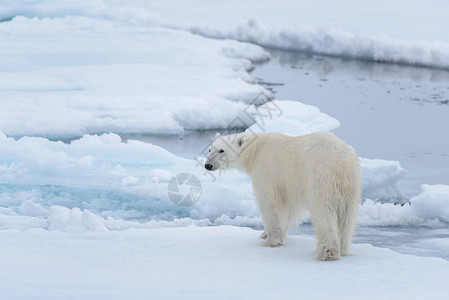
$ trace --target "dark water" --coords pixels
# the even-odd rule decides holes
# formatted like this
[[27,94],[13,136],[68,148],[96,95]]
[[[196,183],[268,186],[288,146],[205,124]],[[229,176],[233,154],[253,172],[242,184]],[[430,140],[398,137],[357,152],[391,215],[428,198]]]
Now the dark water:
[[399,185],[405,196],[413,196],[419,193],[421,184],[449,184],[449,71],[386,64],[307,55],[282,51],[271,51],[272,59],[267,63],[258,65],[251,74],[262,82],[275,83],[267,86],[276,93],[276,99],[285,100],[295,100],[318,107],[322,112],[326,113],[340,121],[341,125],[334,133],[353,146],[361,157],[373,158],[399,161],[408,173]]

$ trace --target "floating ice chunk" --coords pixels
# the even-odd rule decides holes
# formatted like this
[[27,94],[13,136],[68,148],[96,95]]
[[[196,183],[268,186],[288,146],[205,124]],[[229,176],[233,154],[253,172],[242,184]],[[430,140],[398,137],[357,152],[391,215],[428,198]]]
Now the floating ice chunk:
[[256,123],[246,130],[249,132],[277,132],[293,136],[297,136],[314,132],[325,132],[330,131],[340,126],[339,121],[322,112],[316,107],[295,101],[281,100],[274,100],[266,103],[257,107],[249,107],[245,112],[253,118]]
[[449,185],[432,185],[422,184],[421,187],[422,191],[419,195],[414,197],[410,200],[413,210],[417,217],[421,218],[425,220],[436,220],[444,222],[449,223]]
[[368,198],[376,201],[377,202],[399,202],[403,203],[404,198],[397,186],[398,181],[406,174],[406,171],[401,167],[399,162],[395,161],[390,161],[375,159],[360,158],[362,177],[363,193],[362,198],[364,199]]
[[48,210],[44,208],[39,204],[35,203],[31,200],[26,200],[21,204],[20,208],[20,212],[22,215],[29,216],[35,216],[33,217],[40,216],[44,216],[44,217],[48,215]]
[[437,227],[446,226],[449,222],[449,186],[445,185],[422,185],[422,192],[417,196],[410,199],[410,203],[403,205],[396,205],[392,203],[376,203],[370,200],[366,200],[361,207],[359,224],[363,225],[376,226],[403,226],[418,225],[432,227]]
[[87,210],[81,210],[78,208],[69,209],[65,207],[59,206],[53,206],[49,208],[48,219],[48,230],[55,230],[71,232],[96,231],[103,232],[108,231],[104,224],[104,218],[98,216]]

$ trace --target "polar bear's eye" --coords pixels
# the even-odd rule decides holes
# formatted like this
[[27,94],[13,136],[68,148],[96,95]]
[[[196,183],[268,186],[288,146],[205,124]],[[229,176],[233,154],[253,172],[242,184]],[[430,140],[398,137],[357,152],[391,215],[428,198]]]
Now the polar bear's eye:
[[218,152],[220,153],[224,153],[224,150],[222,149]]

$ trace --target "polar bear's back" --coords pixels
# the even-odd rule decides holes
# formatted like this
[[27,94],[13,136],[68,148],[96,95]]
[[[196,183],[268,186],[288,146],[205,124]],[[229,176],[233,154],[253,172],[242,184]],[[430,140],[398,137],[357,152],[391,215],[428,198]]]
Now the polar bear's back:
[[289,165],[301,168],[311,164],[325,164],[329,166],[342,160],[349,162],[354,160],[358,165],[358,158],[353,148],[333,135],[328,133],[319,132],[295,137],[293,137],[277,133],[268,133],[260,134],[259,141],[253,145],[258,148],[255,152],[256,157],[252,157],[260,161],[272,161],[279,165],[285,163]]
[[258,150],[251,151],[254,159],[251,172],[253,179],[259,179],[269,182],[277,182],[277,185],[285,187],[289,191],[295,190],[305,195],[313,192],[322,191],[327,195],[333,194],[336,198],[341,194],[358,194],[360,189],[360,173],[359,160],[353,148],[331,134],[327,133],[314,133],[296,137],[292,137],[277,133],[265,133],[260,135],[258,142],[253,145]]

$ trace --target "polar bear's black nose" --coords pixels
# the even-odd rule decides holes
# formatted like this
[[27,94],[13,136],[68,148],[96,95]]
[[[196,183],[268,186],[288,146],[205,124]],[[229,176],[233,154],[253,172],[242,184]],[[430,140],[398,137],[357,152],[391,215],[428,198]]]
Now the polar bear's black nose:
[[214,165],[209,164],[205,164],[205,168],[208,170],[212,170],[213,166]]

